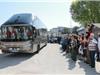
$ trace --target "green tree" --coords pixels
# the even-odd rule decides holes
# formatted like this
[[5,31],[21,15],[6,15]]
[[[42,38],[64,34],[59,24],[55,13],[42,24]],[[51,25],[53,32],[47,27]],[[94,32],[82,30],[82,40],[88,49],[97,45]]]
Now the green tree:
[[100,1],[84,1],[86,0],[82,1],[78,0],[77,1],[72,3],[71,8],[70,8],[73,20],[82,24],[82,25],[86,25],[92,23],[97,23],[98,22],[99,24],[100,20]]

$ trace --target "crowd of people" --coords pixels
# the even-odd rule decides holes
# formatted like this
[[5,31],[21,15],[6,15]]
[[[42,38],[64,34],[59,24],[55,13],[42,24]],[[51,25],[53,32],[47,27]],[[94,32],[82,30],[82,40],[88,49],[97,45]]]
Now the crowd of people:
[[90,28],[86,34],[79,34],[81,35],[75,34],[70,34],[66,35],[63,39],[62,37],[61,43],[62,47],[62,52],[66,52],[66,54],[70,53],[71,54],[71,58],[74,62],[75,61],[78,59],[77,56],[81,57],[79,59],[83,60],[84,62],[88,64],[93,68],[95,68],[95,61],[96,59],[99,63],[100,61],[100,34],[99,32],[97,37],[96,38],[92,30],[92,28]]

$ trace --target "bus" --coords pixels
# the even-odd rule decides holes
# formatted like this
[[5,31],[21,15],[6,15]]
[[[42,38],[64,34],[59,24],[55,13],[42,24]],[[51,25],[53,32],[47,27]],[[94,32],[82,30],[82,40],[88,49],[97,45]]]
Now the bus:
[[1,49],[2,53],[36,53],[34,52],[38,53],[39,52],[41,48],[45,47],[47,44],[47,29],[44,23],[36,16],[32,17],[34,16],[30,13],[22,13],[20,14],[16,14],[9,19],[4,23],[1,26],[1,40],[0,38],[1,45]]

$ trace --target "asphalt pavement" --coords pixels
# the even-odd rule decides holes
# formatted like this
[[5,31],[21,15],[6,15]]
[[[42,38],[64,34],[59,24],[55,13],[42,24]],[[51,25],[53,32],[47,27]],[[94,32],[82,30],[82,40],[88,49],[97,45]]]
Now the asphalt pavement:
[[61,53],[60,46],[59,44],[48,44],[47,46],[42,49],[41,50],[38,54],[23,54],[19,53],[15,54],[2,54],[0,51],[0,75],[3,74],[14,74],[12,75],[19,74],[76,74],[91,75],[89,74],[94,75],[100,75],[100,62],[96,62],[96,69],[92,68],[87,64],[86,64],[82,61],[78,60],[75,62],[70,59],[70,55],[69,53],[66,57],[64,54],[65,53]]

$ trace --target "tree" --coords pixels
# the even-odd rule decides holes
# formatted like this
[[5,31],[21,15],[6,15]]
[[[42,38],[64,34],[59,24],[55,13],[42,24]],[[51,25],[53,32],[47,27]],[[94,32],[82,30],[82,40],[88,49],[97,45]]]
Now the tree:
[[100,20],[100,1],[78,1],[80,0],[77,1],[72,3],[71,8],[70,8],[73,20],[82,24],[82,25],[86,25],[91,23],[95,23],[98,22],[99,24]]

